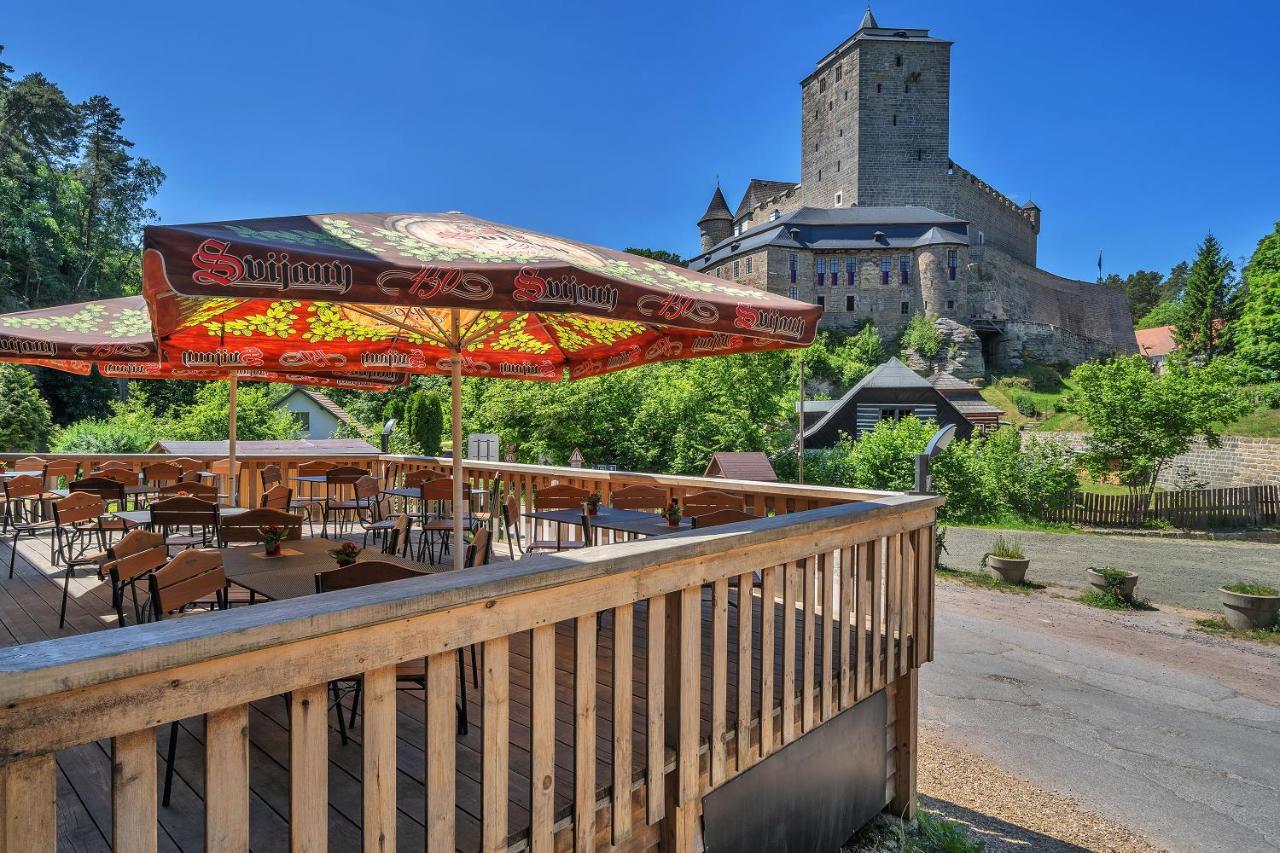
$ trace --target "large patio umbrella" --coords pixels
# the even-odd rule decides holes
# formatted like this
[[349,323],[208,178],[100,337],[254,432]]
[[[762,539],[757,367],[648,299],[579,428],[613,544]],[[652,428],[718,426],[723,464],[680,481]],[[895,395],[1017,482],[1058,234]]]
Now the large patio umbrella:
[[[453,213],[327,214],[147,228],[144,235],[143,288],[163,356],[229,367],[243,364],[248,352],[265,370],[383,370],[451,375],[455,542],[462,542],[462,452],[460,384],[463,375],[547,380],[576,379],[666,360],[804,346],[812,343],[822,308],[657,261]],[[462,567],[462,548],[454,547],[455,567]]]
[[406,379],[402,373],[359,371],[336,372],[324,371],[303,372],[258,369],[250,355],[243,367],[228,367],[197,359],[194,363],[178,354],[177,359],[166,359],[158,344],[143,296],[133,296],[31,310],[0,316],[0,361],[47,367],[79,375],[88,375],[96,368],[105,378],[171,380],[230,380],[229,444],[230,495],[236,497],[236,386],[239,379],[368,391],[384,391]]

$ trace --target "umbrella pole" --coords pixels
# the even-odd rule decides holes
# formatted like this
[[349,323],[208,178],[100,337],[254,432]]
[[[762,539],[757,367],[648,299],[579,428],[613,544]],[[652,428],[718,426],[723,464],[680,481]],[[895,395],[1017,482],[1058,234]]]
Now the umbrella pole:
[[231,371],[229,381],[229,419],[228,466],[229,499],[232,506],[239,506],[238,480],[236,463],[237,443],[237,393],[238,377],[235,371]]
[[460,309],[452,309],[452,323],[455,341],[455,350],[451,368],[452,452],[453,508],[453,566],[455,570],[464,568],[465,552],[463,536],[463,512],[464,508],[461,406],[461,378],[462,374],[461,353]]

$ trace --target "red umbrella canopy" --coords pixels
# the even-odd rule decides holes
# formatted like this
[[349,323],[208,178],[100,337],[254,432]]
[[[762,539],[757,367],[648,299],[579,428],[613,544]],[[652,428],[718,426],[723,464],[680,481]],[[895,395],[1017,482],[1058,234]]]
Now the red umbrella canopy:
[[[205,364],[188,358],[162,359],[154,336],[147,305],[140,295],[0,315],[0,361],[48,367],[85,376],[96,366],[102,375],[114,378],[210,380],[228,378],[231,372],[226,366]],[[405,374],[389,372],[295,372],[261,369],[261,361],[234,371],[240,379],[380,391],[408,380]]]
[[422,373],[449,373],[457,349],[466,375],[542,379],[583,378],[646,363],[701,356],[807,346],[813,340],[821,308],[649,259],[452,213],[400,214],[333,214],[147,228],[144,239],[144,291],[165,356],[196,366],[251,366],[271,370],[335,370],[384,369]]

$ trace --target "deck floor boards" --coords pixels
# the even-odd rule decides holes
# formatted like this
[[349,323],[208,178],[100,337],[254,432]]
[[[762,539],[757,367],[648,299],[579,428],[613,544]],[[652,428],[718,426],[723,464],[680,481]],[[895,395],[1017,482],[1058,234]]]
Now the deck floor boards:
[[[14,579],[0,577],[0,647],[115,627],[108,586],[83,569],[72,582],[66,629],[57,628],[63,576],[49,566],[47,542],[24,540],[20,545]],[[289,849],[289,728],[286,704],[279,696],[252,703],[250,715],[250,840],[255,852]],[[101,741],[58,753],[58,843],[61,850],[94,851],[111,849],[110,743]],[[160,851],[203,850],[203,717],[180,721],[172,805],[158,808]],[[422,850],[425,842],[424,701],[420,690],[397,694],[397,825],[399,850]],[[509,837],[517,838],[528,828],[530,801],[530,709],[531,635],[527,631],[510,637],[510,704]],[[331,850],[359,850],[361,813],[361,727],[352,729],[348,746],[341,743],[334,713],[330,713],[329,774],[329,825]],[[482,708],[468,649],[464,655],[470,728],[457,739],[457,849],[477,850],[481,831]],[[558,818],[569,815],[574,797],[574,624],[557,624],[555,655],[556,672],[555,805]],[[613,618],[609,613],[601,616],[597,655],[596,790],[610,785],[613,730],[612,686]],[[648,606],[643,601],[634,607],[632,708],[633,772],[639,780],[646,770]],[[702,736],[710,734],[711,590],[704,589],[702,603]],[[736,595],[730,595],[726,731],[734,733],[738,714]],[[760,599],[755,596],[752,626],[755,633],[751,713],[760,713]],[[157,729],[158,788],[162,787],[169,726]],[[781,604],[776,609],[775,672],[780,672],[783,652]],[[815,660],[820,661],[829,632],[818,631]],[[9,539],[0,548],[0,565],[7,571]],[[775,700],[782,695],[782,678],[775,678]],[[802,664],[797,647],[797,689]],[[802,633],[801,615],[797,610],[797,637]],[[500,544],[494,553],[505,559],[505,547]]]

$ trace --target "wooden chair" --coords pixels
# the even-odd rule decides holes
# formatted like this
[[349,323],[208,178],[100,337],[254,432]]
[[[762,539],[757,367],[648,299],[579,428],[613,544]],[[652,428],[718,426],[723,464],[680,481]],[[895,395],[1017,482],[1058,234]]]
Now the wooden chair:
[[159,487],[156,494],[160,498],[166,498],[180,496],[196,497],[216,504],[219,496],[217,487],[211,483],[207,483],[196,481],[180,481]]
[[488,564],[492,558],[492,535],[487,528],[479,528],[473,535],[471,541],[468,545],[464,564],[466,569]]
[[742,497],[715,490],[707,490],[684,496],[682,514],[692,518],[722,509],[736,509],[741,511],[745,509],[745,501]]
[[37,537],[48,534],[50,538],[50,561],[54,561],[55,547],[55,522],[50,519],[38,519],[39,509],[43,502],[58,499],[58,495],[45,491],[42,476],[22,475],[0,480],[5,498],[4,504],[3,529],[13,528],[10,557],[9,578],[13,578],[18,543],[20,536]]
[[[528,542],[524,542],[522,530],[523,522],[520,510],[519,498],[512,490],[504,500],[501,511],[504,531],[511,559],[515,559],[517,554],[523,555],[538,550],[556,551],[586,547],[586,540],[581,542],[556,540],[544,540],[532,538]],[[559,535],[559,524],[556,531]]]
[[[291,501],[289,509],[295,512],[301,511],[306,514],[310,531],[314,536],[314,512],[323,508],[324,498],[323,494],[318,494],[314,484],[308,482],[299,485],[298,493]],[[299,465],[297,469],[297,476],[314,476],[323,475],[336,465],[325,460],[313,460]]]
[[117,480],[104,477],[95,476],[69,482],[68,487],[69,492],[84,492],[101,498],[104,504],[104,514],[100,517],[98,527],[104,546],[109,544],[110,534],[115,533],[126,534],[135,528],[137,524],[112,516],[105,515],[114,508],[120,510],[125,510],[127,498],[124,485]]
[[437,472],[430,469],[420,469],[407,472],[404,476],[402,486],[405,488],[410,488],[419,487],[425,483],[436,479],[440,479],[441,475]]
[[354,491],[355,485],[361,478],[370,475],[368,470],[353,466],[334,466],[325,471],[325,493],[322,505],[322,529],[321,536],[327,539],[328,531],[328,518],[336,505],[344,502],[343,493],[344,489],[350,488]]
[[390,526],[385,536],[382,548],[382,553],[407,555],[410,544],[412,525],[412,517],[405,511],[383,521],[390,522]]
[[302,537],[302,529],[303,517],[271,508],[258,508],[235,515],[220,518],[220,538],[223,545],[232,544],[262,543],[261,528],[271,525],[277,525],[284,529],[284,541],[299,541]]
[[[196,545],[208,547],[213,540],[211,534],[216,534],[219,524],[219,507],[215,502],[191,496],[174,496],[155,501],[150,506],[151,526],[165,536],[167,547],[190,547]],[[187,527],[189,532],[183,535],[169,536],[170,528]],[[198,535],[194,532],[197,527],[201,530]]]
[[278,480],[274,485],[266,488],[261,498],[260,507],[274,509],[286,512],[291,508],[293,491]]
[[725,508],[704,513],[700,515],[696,515],[691,518],[692,528],[698,529],[756,519],[761,517],[739,509]]
[[209,467],[209,471],[214,475],[218,485],[220,500],[236,503],[236,496],[230,494],[231,483],[233,475],[237,484],[239,483],[239,476],[242,466],[242,461],[238,459],[232,472],[229,457],[213,462]]
[[49,462],[39,457],[30,456],[19,459],[13,465],[13,470],[18,471],[42,471]]
[[[106,557],[105,544],[99,528],[99,520],[105,511],[105,504],[100,497],[84,492],[73,492],[66,497],[51,503],[57,557],[51,561],[56,567],[60,561],[64,566],[64,585],[60,610],[59,629],[65,626],[70,581],[77,567],[91,564],[101,575],[100,566]],[[96,538],[99,550],[89,551],[84,546],[84,540]]]
[[[148,573],[150,600],[153,617],[157,621],[187,612],[188,607],[208,600],[211,595],[218,609],[226,609],[226,581],[220,552],[212,548],[182,551],[165,565]],[[170,802],[179,724],[175,719],[170,728],[162,805],[167,807]]]
[[[558,484],[535,490],[533,498],[535,511],[562,509],[581,509],[590,494],[587,490],[563,484]],[[556,540],[532,540],[525,550],[539,550],[548,549],[558,551],[586,547],[587,541],[565,541],[563,537],[563,523],[555,524]]]
[[[428,550],[428,561],[434,564],[436,560],[434,542],[439,544],[439,559],[443,560],[445,550],[452,547],[454,486],[453,478],[436,478],[420,484],[422,539],[420,544],[425,545]],[[464,515],[463,522],[464,528],[471,527],[470,515]],[[432,514],[431,507],[434,503],[436,511]],[[462,511],[467,512],[465,505]]]
[[[379,504],[381,489],[379,481],[366,473],[360,476],[352,482],[353,498],[344,500],[333,500],[327,499],[323,507],[322,524],[322,536],[326,536],[330,517],[336,517],[336,530],[340,532],[344,517],[350,514],[353,524],[357,523],[364,527],[366,542],[369,531],[369,526],[378,520]],[[335,489],[345,484],[344,480],[331,478],[327,482]],[[330,476],[339,469],[333,469],[329,472]],[[346,477],[344,473],[338,477]]]
[[262,489],[264,493],[274,486],[283,482],[283,474],[279,465],[273,464],[268,464],[259,471]]
[[[315,574],[316,593],[323,593],[412,578],[425,577],[424,573],[390,562],[370,560]],[[340,736],[344,745],[348,743],[347,729],[355,727],[362,687],[362,677],[357,675],[331,682],[330,687],[338,717]],[[416,659],[396,665],[397,690],[425,690],[425,659]],[[466,735],[468,728],[464,650],[457,648],[460,694],[457,731],[459,736]],[[354,692],[349,723],[344,720],[343,690]],[[472,647],[473,671],[476,665],[475,651]]]
[[89,473],[92,478],[107,479],[114,480],[126,486],[135,486],[139,484],[139,477],[138,473],[126,467],[104,467],[95,469]]
[[46,488],[51,490],[57,488],[60,480],[69,483],[79,478],[80,464],[77,460],[55,460],[47,464],[44,469],[44,481]]
[[470,517],[473,523],[492,531],[500,515],[501,499],[502,475],[498,474],[494,478],[487,491],[483,493],[482,502],[479,508],[470,509]]
[[660,512],[666,508],[669,500],[667,490],[659,487],[642,484],[635,484],[615,491],[611,494],[609,504],[613,508],[643,511]]
[[206,463],[202,461],[187,457],[180,457],[170,460],[171,464],[178,466],[182,473],[181,479],[186,482],[190,482],[199,480],[199,474],[205,470]]
[[119,627],[124,627],[127,623],[124,611],[124,598],[127,587],[131,595],[136,622],[143,622],[143,605],[138,601],[137,586],[149,573],[162,566],[168,561],[168,550],[161,534],[138,529],[127,534],[107,550],[106,559],[100,568],[100,574],[108,578],[111,586],[112,602],[117,614]]
[[143,466],[142,473],[142,479],[146,484],[158,487],[177,483],[181,480],[183,472],[181,468],[175,464],[168,462],[155,462]]

